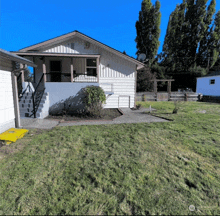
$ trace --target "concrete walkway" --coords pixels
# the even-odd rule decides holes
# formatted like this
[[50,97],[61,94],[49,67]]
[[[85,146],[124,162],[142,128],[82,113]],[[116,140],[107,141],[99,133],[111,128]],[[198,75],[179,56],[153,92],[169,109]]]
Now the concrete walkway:
[[64,126],[85,125],[91,125],[112,124],[133,123],[140,123],[144,122],[148,123],[155,122],[168,122],[168,120],[167,120],[149,115],[144,112],[149,111],[149,109],[132,110],[128,108],[121,108],[122,113],[125,114],[112,120],[90,120],[86,121],[86,120],[81,121],[61,122],[55,120],[41,119],[33,119],[25,118],[21,119],[21,124],[23,128],[29,129],[33,128],[46,129],[51,129],[56,126]]

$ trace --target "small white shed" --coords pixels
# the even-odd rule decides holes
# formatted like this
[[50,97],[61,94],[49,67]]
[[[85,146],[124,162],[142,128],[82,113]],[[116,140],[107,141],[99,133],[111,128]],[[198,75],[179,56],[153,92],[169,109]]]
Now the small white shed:
[[196,92],[201,94],[205,96],[220,96],[220,71],[216,71],[218,72],[214,72],[207,75],[206,76],[197,78],[197,85]]
[[7,130],[11,128],[20,127],[20,117],[18,100],[17,85],[16,77],[13,72],[15,71],[14,67],[14,63],[17,62],[22,64],[26,64],[30,66],[35,67],[36,65],[32,62],[28,60],[6,51],[2,49],[0,49],[0,133],[2,133]]

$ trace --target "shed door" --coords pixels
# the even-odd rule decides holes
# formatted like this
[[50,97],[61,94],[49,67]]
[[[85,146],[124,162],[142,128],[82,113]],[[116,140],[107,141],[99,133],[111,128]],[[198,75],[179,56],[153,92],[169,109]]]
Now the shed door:
[[130,106],[130,96],[124,95],[126,96],[119,96],[119,108],[124,108],[122,107],[126,108],[129,108]]

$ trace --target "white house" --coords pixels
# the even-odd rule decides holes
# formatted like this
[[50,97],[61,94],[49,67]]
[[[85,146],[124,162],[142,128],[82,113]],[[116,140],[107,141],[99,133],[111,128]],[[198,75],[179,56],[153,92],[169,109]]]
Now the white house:
[[11,128],[20,127],[20,115],[19,111],[17,87],[16,76],[13,74],[20,71],[15,69],[15,62],[28,65],[34,67],[36,66],[33,62],[11,53],[6,51],[2,49],[0,49],[0,133],[2,133],[7,130]]
[[[13,53],[26,58],[34,62],[38,66],[34,71],[34,77],[33,90],[39,92],[39,98],[46,99],[42,104],[42,100],[39,106],[44,113],[42,116],[39,111],[36,117],[43,118],[47,115],[47,109],[62,100],[64,100],[71,96],[76,96],[84,86],[95,85],[103,88],[107,97],[107,102],[103,108],[112,108],[127,107],[131,108],[135,106],[135,100],[137,76],[137,70],[143,68],[144,64],[137,60],[114,49],[77,31],[72,32],[28,47],[27,47]],[[27,103],[32,103],[30,93],[28,98],[26,94],[27,101],[23,100],[22,108],[24,108],[25,116],[32,116],[33,110],[29,109],[32,105],[28,107]],[[47,96],[49,100],[49,106],[45,105],[45,103]],[[37,106],[33,105],[36,112]],[[41,85],[41,92],[40,94],[39,87]],[[27,83],[23,85],[23,87],[27,86]]]
[[197,85],[196,92],[201,94],[205,96],[220,96],[220,71],[218,72],[214,72],[207,75],[206,76],[197,78]]

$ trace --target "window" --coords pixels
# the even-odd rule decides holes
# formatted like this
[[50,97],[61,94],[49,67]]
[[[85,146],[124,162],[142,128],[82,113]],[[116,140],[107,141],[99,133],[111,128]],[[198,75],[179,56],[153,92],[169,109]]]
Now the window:
[[215,84],[215,79],[211,79],[210,81],[210,85],[213,84]]
[[87,75],[90,76],[97,76],[97,67],[96,63],[97,65],[96,59],[86,59],[86,67]]
[[74,43],[71,43],[71,49],[74,49]]

